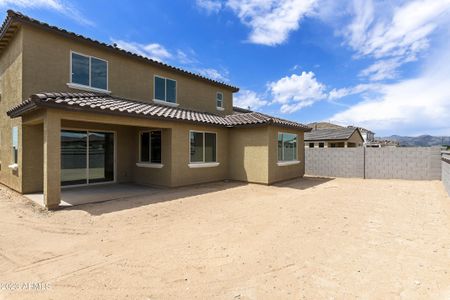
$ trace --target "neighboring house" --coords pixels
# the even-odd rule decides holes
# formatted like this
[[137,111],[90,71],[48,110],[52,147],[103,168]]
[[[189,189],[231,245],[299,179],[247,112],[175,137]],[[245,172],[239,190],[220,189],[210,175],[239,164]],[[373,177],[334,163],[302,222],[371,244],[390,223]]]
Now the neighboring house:
[[22,193],[43,193],[45,206],[52,209],[59,205],[61,186],[80,186],[103,183],[133,182],[140,184],[172,187],[228,179],[267,184],[302,176],[304,172],[304,146],[304,133],[311,129],[301,124],[242,109],[233,110],[233,95],[238,88],[191,73],[49,25],[9,10],[7,17],[0,31],[0,80],[1,96],[0,107],[1,159],[0,182]]
[[305,133],[305,147],[312,148],[337,148],[358,147],[363,146],[364,141],[359,130],[356,128],[347,128],[343,128],[329,129],[322,129],[312,130],[311,132]]
[[385,140],[375,140],[375,141],[366,145],[366,147],[380,148],[383,147],[399,147],[400,145],[401,144],[397,141]]
[[364,144],[366,145],[367,144],[371,145],[376,144],[375,139],[375,133],[365,128],[360,127],[348,126],[350,128],[358,128],[364,140]]

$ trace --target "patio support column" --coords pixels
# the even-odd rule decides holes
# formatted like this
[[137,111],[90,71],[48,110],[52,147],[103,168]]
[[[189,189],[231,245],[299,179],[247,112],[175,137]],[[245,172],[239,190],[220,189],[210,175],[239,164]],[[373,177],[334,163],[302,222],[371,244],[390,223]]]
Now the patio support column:
[[347,148],[348,148],[348,142],[345,142],[344,147]]
[[44,121],[44,163],[43,167],[44,171],[44,206],[49,209],[54,209],[58,207],[60,203],[60,197],[61,189],[60,185],[61,161],[61,120],[58,114],[49,110],[48,109]]

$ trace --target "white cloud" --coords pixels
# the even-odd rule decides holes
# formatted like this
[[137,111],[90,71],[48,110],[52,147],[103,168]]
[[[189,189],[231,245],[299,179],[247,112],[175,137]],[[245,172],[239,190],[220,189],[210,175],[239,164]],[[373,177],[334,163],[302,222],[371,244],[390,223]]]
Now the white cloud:
[[200,8],[205,11],[209,14],[214,13],[216,13],[220,11],[222,7],[222,2],[217,0],[196,0],[196,5]]
[[30,8],[40,8],[53,10],[58,12],[76,21],[81,24],[86,25],[92,26],[93,22],[89,20],[82,15],[78,9],[77,9],[71,4],[65,1],[59,0],[0,0],[0,7],[7,7]]
[[112,42],[117,45],[117,47],[130,52],[152,59],[159,61],[164,61],[170,58],[172,58],[172,54],[163,46],[159,44],[155,43],[144,44],[133,42],[129,42],[121,40],[114,40],[113,38]]
[[360,72],[358,76],[367,77],[372,81],[378,81],[386,79],[393,79],[398,77],[398,73],[397,68],[403,64],[397,57],[392,59],[380,60],[376,62]]
[[450,58],[450,46],[441,50],[439,54],[434,53],[432,60],[428,62],[427,67],[420,75],[414,78],[383,86],[379,91],[379,95],[368,97],[363,101],[348,109],[334,115],[331,119],[337,122],[357,125],[370,128],[380,133],[407,132],[411,134],[450,134],[450,124],[449,120],[450,112],[450,68],[448,62]]
[[195,71],[203,76],[219,81],[223,82],[227,82],[229,81],[228,76],[228,71],[224,70],[221,72],[213,68],[195,68],[194,71]]
[[188,50],[189,53],[186,53],[186,52],[179,49],[176,52],[176,58],[178,62],[184,65],[193,64],[198,62],[196,58],[196,52],[191,49]]
[[269,104],[269,101],[265,100],[259,95],[256,92],[248,90],[241,90],[240,92],[234,95],[233,100],[233,105],[236,106],[247,109],[249,108],[252,110],[257,110],[260,108]]
[[348,44],[356,51],[358,56],[366,56],[380,60],[362,72],[361,76],[367,76],[372,80],[392,79],[398,75],[396,69],[405,63],[416,60],[418,55],[430,46],[430,36],[441,25],[448,24],[448,15],[450,11],[450,0],[416,0],[407,2],[401,1],[399,6],[394,3],[369,0],[354,0],[352,8],[354,19],[346,29],[345,34]]
[[372,91],[378,91],[384,86],[377,84],[360,84],[358,85],[353,87],[347,88],[334,89],[329,92],[328,95],[328,99],[330,100],[334,100],[342,98],[348,96],[358,94],[360,94]]
[[280,111],[283,113],[292,113],[306,107],[310,106],[319,101],[326,100],[337,105],[348,107],[348,105],[334,101],[351,95],[362,94],[365,96],[366,94],[378,92],[383,89],[384,85],[376,83],[371,83],[361,84],[351,87],[341,88],[337,89],[335,88],[329,91],[325,85],[317,80],[313,72],[303,72],[299,75],[295,74],[284,77],[277,81],[268,84],[268,89],[272,97],[272,103],[281,104]]
[[236,13],[242,23],[251,28],[251,32],[249,37],[249,41],[256,44],[260,44],[272,46],[280,44],[287,40],[290,32],[299,29],[299,23],[304,16],[313,11],[316,1],[317,0],[228,0],[226,5]]
[[325,91],[326,87],[321,83],[317,81],[313,72],[303,72],[299,75],[293,74],[294,75],[284,77],[277,81],[268,84],[269,89],[273,97],[273,102],[281,104],[281,112],[286,113],[291,113],[299,110],[305,107],[309,106],[318,101],[327,98]]

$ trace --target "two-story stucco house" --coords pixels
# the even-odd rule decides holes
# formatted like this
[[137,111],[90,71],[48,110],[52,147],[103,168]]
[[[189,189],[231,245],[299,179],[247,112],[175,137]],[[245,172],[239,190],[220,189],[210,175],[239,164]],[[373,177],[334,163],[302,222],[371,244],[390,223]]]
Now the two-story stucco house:
[[227,179],[265,184],[302,176],[304,172],[304,132],[311,130],[305,125],[254,112],[233,109],[233,95],[238,88],[158,62],[41,22],[10,10],[0,30],[0,125],[1,163],[0,182],[24,194],[42,192],[45,206],[51,209],[59,206],[61,187],[130,182],[140,184],[173,187]]

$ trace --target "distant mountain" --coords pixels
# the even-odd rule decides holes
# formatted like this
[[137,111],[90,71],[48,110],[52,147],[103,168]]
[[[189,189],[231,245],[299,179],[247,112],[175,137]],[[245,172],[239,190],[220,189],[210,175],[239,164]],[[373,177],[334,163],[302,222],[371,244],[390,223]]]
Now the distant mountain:
[[424,147],[435,146],[450,145],[450,137],[433,136],[429,135],[423,135],[416,137],[401,136],[395,135],[391,135],[393,136],[377,138],[375,139],[382,140],[387,140],[399,142],[400,146],[415,146]]

